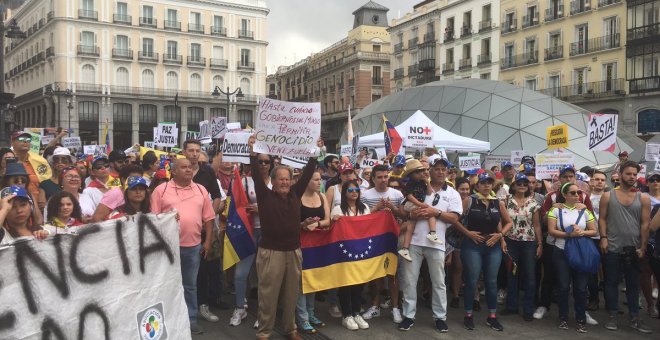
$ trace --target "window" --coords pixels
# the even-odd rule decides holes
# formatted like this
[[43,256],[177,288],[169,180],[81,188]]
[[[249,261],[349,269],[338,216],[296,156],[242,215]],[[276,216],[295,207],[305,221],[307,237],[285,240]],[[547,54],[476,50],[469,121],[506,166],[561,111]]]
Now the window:
[[128,50],[129,52],[129,39],[127,36],[123,35],[117,35],[115,38],[115,42],[116,54],[118,54],[122,56],[128,57],[129,55]]
[[78,110],[79,120],[82,122],[98,122],[99,114],[99,104],[95,102],[85,101],[79,101],[77,106]]
[[87,64],[82,66],[81,78],[81,82],[83,83],[90,84],[96,84],[95,75],[95,70],[94,66]]
[[95,7],[94,4],[94,0],[82,0],[82,4],[81,9],[85,11],[94,11]]
[[190,56],[193,61],[200,61],[201,59],[201,45],[196,43],[192,43],[194,44],[191,44]]
[[127,68],[123,67],[119,67],[116,71],[116,77],[115,82],[117,86],[128,87],[129,85],[129,72]]
[[177,126],[180,126],[181,122],[181,112],[180,107],[172,105],[164,106],[163,117],[164,122],[173,122],[177,124]]
[[381,52],[381,45],[375,44],[371,46],[373,47],[372,48],[373,52]]
[[202,88],[202,79],[200,75],[196,73],[193,73],[190,77],[190,83],[189,88],[190,86],[190,91],[197,92],[201,92]]
[[118,124],[119,125],[129,124],[129,129],[132,122],[132,105],[125,103],[115,103],[113,106],[113,120],[114,128],[116,129]]
[[167,73],[166,78],[167,83],[166,85],[166,89],[171,90],[178,90],[178,76],[176,72],[172,71],[171,71]]
[[154,40],[150,38],[143,38],[142,45],[142,55],[152,57],[154,54]]
[[224,26],[223,17],[221,16],[215,15],[214,18],[214,27],[217,28],[221,28]]
[[154,24],[153,15],[153,7],[151,6],[143,6],[142,9],[143,22],[147,24]]
[[153,127],[157,125],[157,108],[155,105],[147,104],[140,104],[139,109],[139,140],[140,144],[145,143],[143,142],[153,140]]
[[548,89],[550,89],[551,93],[552,96],[556,97],[560,96],[560,85],[561,87],[560,79],[560,75],[558,74],[548,75]]
[[242,127],[246,127],[248,125],[253,126],[253,122],[252,120],[253,114],[252,110],[245,109],[241,109],[239,110],[238,111],[238,120],[241,124]]
[[250,61],[250,50],[246,49],[241,49],[240,54],[240,60],[241,66],[248,66]]
[[174,25],[177,20],[177,10],[173,9],[167,9],[166,16],[168,22],[169,20],[169,25]]
[[128,8],[127,3],[121,2],[117,2],[116,14],[121,17],[124,18],[128,15]]
[[210,113],[211,117],[226,117],[226,108],[219,108],[215,107],[217,108],[211,108],[211,109]]
[[167,53],[166,57],[169,59],[176,59],[178,55],[177,42],[175,41],[167,41],[167,49],[166,53]]
[[489,72],[485,73],[480,74],[480,79],[483,79],[487,80],[491,79],[491,73]]
[[224,51],[223,46],[213,46],[213,50],[212,55],[214,59],[223,59],[224,53]]
[[249,30],[250,26],[250,21],[246,19],[241,19],[241,30],[244,31],[244,32]]
[[251,88],[251,84],[250,79],[246,78],[242,78],[240,82],[240,87],[243,93],[246,94],[252,93]]
[[191,12],[190,16],[190,20],[192,24],[197,25],[201,25],[201,13]]
[[154,73],[151,69],[147,69],[142,71],[142,87],[147,88],[154,88],[155,82],[154,77]]
[[224,81],[222,77],[223,76],[217,75],[213,77],[213,88],[215,89],[216,86],[224,90]]
[[536,90],[537,88],[537,79],[535,78],[531,79],[526,79],[525,82],[525,88],[533,90]]
[[88,31],[84,31],[82,32],[81,33],[81,45],[88,47],[94,47],[95,45],[95,33],[93,32]]
[[578,68],[580,69],[575,69],[573,72],[573,84],[575,89],[573,94],[576,95],[580,95],[586,93],[587,79],[587,72],[586,68]]
[[200,107],[190,107],[188,108],[187,117],[187,127],[188,131],[199,131],[199,122],[203,121],[204,119],[204,109]]
[[638,133],[642,134],[647,133],[656,133],[660,132],[660,109],[650,109],[645,109],[638,112]]
[[373,79],[375,84],[381,84],[382,80],[381,73],[381,66],[373,66],[372,69],[372,79]]

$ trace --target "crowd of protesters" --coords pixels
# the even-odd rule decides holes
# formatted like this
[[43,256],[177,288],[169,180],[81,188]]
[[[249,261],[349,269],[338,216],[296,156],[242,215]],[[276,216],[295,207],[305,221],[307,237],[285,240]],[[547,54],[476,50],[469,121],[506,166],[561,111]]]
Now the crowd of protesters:
[[[609,174],[587,166],[579,170],[569,164],[561,168],[553,179],[537,179],[534,158],[526,155],[519,165],[506,161],[488,170],[461,171],[431,148],[416,157],[390,154],[373,167],[359,169],[358,161],[324,152],[320,158],[311,157],[301,172],[281,164],[280,157],[251,153],[249,165],[225,162],[214,147],[205,150],[199,140],[186,140],[180,153],[171,152],[164,160],[150,152],[114,150],[107,155],[77,158],[56,139],[40,154],[29,152],[31,135],[20,131],[11,135],[11,148],[0,149],[0,224],[0,246],[26,239],[44,239],[58,233],[74,233],[88,223],[122,218],[139,213],[158,213],[176,210],[180,231],[181,276],[192,334],[204,332],[197,318],[219,323],[220,319],[210,308],[234,308],[228,325],[239,326],[246,317],[249,298],[257,297],[257,339],[271,337],[279,310],[282,329],[288,339],[300,339],[298,332],[315,333],[329,322],[324,316],[341,319],[338,323],[351,332],[370,328],[369,320],[382,316],[387,308],[401,332],[414,327],[418,303],[423,301],[430,307],[437,331],[447,332],[447,310],[464,308],[463,326],[468,330],[479,329],[475,320],[485,302],[485,325],[495,331],[504,331],[508,316],[519,315],[527,322],[545,318],[556,302],[558,329],[569,329],[569,294],[572,290],[576,332],[587,333],[587,325],[603,324],[610,331],[620,328],[618,293],[622,279],[625,285],[628,325],[641,333],[651,333],[642,315],[658,319],[658,288],[660,276],[659,217],[653,218],[660,206],[660,173],[652,171],[639,178],[640,167],[624,151]],[[300,234],[329,229],[341,218],[364,215],[388,209],[400,223],[398,274],[369,282],[306,295],[301,290],[302,256]],[[226,222],[226,201],[235,168],[240,169],[257,251],[226,272],[221,271],[222,238]],[[577,270],[566,245],[584,237],[601,253],[597,272]],[[319,313],[314,304],[318,299],[329,303],[328,314]],[[603,307],[608,319],[596,320],[588,313]],[[222,301],[223,291],[233,291],[236,300],[228,304]]]

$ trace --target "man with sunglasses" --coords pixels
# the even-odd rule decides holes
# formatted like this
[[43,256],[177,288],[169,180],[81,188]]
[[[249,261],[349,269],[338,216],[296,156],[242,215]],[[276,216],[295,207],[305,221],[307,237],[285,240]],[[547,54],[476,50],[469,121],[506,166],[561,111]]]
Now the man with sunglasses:
[[[448,226],[457,222],[463,210],[460,194],[446,182],[448,168],[452,165],[445,159],[436,155],[429,157],[430,171],[430,185],[434,194],[427,195],[424,202],[430,207],[417,209],[411,212],[411,218],[417,220],[409,251],[413,261],[399,261],[400,269],[400,281],[404,297],[403,302],[403,320],[398,326],[398,330],[407,331],[413,326],[416,312],[417,296],[417,285],[422,261],[426,259],[432,284],[432,309],[436,330],[447,333],[448,329],[446,322],[447,298],[445,279],[445,231]],[[429,216],[435,216],[437,235],[443,242],[438,244],[430,241],[426,236],[429,231],[428,221]]]
[[30,180],[26,190],[35,198],[39,198],[39,183],[52,177],[51,169],[47,161],[42,157],[36,153],[30,152],[32,138],[29,132],[18,131],[13,133],[11,137],[12,147],[17,158],[17,162],[23,164]]
[[119,172],[125,165],[129,163],[128,158],[124,151],[116,149],[111,151],[108,158],[110,165],[110,176],[114,178],[119,178]]
[[52,170],[53,175],[50,179],[43,181],[39,184],[40,192],[38,202],[44,202],[44,206],[39,206],[40,210],[45,207],[45,203],[49,200],[51,196],[62,190],[59,180],[60,175],[63,169],[70,167],[74,164],[76,159],[70,153],[69,149],[60,146],[55,148],[52,155],[48,157],[48,160]]

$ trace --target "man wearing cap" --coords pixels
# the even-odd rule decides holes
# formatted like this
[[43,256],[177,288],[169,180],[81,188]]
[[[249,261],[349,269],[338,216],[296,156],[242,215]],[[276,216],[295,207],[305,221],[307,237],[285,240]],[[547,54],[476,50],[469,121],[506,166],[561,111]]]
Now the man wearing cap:
[[[409,253],[412,261],[399,261],[400,269],[400,281],[404,297],[403,304],[403,320],[398,326],[398,330],[407,331],[413,326],[416,313],[417,297],[417,285],[422,261],[426,259],[432,284],[432,309],[436,329],[441,332],[447,332],[448,328],[446,323],[447,297],[444,273],[445,253],[445,231],[448,226],[457,222],[463,210],[460,194],[447,184],[446,180],[449,163],[446,159],[441,158],[429,157],[430,169],[430,184],[433,194],[427,195],[424,203],[430,207],[417,209],[410,213],[412,218],[417,220],[410,246]],[[429,230],[428,219],[433,215],[436,219],[437,236],[441,239],[442,243],[431,242],[427,237]]]
[[511,162],[509,161],[505,161],[501,163],[501,172],[503,184],[501,188],[498,191],[496,195],[498,199],[506,199],[509,192],[509,189],[512,183],[516,172],[515,171]]
[[621,151],[620,153],[619,151],[618,158],[619,159],[614,165],[612,173],[619,173],[620,167],[624,162],[628,161],[629,155],[627,151]]
[[61,147],[56,147],[52,155],[48,157],[48,161],[51,167],[53,175],[50,179],[43,181],[39,184],[40,192],[38,202],[44,202],[44,206],[39,206],[40,210],[44,208],[45,204],[52,195],[62,190],[59,181],[59,177],[63,169],[73,166],[76,160],[70,153],[69,148]]
[[391,172],[390,173],[389,177],[391,178],[398,179],[402,179],[405,173],[406,161],[405,156],[401,155],[396,155],[394,158],[392,165],[393,167]]
[[30,180],[30,182],[27,188],[28,192],[35,198],[39,198],[39,183],[52,177],[51,169],[46,160],[42,157],[35,153],[30,152],[32,138],[30,133],[22,131],[17,131],[11,135],[12,146],[18,162],[23,164]]
[[[116,149],[110,152],[108,158],[110,165],[110,176],[115,179],[118,179],[120,170],[128,163],[128,158],[124,151]],[[114,183],[109,186],[116,186]]]
[[338,168],[340,164],[340,161],[337,155],[332,154],[328,154],[323,158],[323,163],[325,168],[325,172],[322,176],[322,181],[325,189],[326,189],[332,186],[340,183],[341,181],[339,177]]

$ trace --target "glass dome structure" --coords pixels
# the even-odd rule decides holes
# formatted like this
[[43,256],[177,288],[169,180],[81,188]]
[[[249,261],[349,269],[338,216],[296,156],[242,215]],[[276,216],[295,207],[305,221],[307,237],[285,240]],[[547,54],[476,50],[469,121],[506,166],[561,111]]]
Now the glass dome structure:
[[462,136],[491,142],[490,155],[510,155],[512,150],[524,150],[527,155],[555,152],[546,148],[546,129],[551,125],[567,124],[569,128],[569,146],[567,150],[575,154],[575,165],[579,167],[586,165],[607,165],[617,161],[617,155],[620,150],[643,150],[643,141],[630,133],[619,129],[617,136],[617,144],[614,153],[600,151],[596,152],[587,152],[587,126],[589,112],[577,106],[538,92],[502,82],[478,79],[463,79],[432,82],[389,95],[374,102],[363,109],[353,119],[354,131],[362,136],[382,131],[382,113],[395,125],[405,120],[418,110],[422,111],[435,123],[445,129]]

